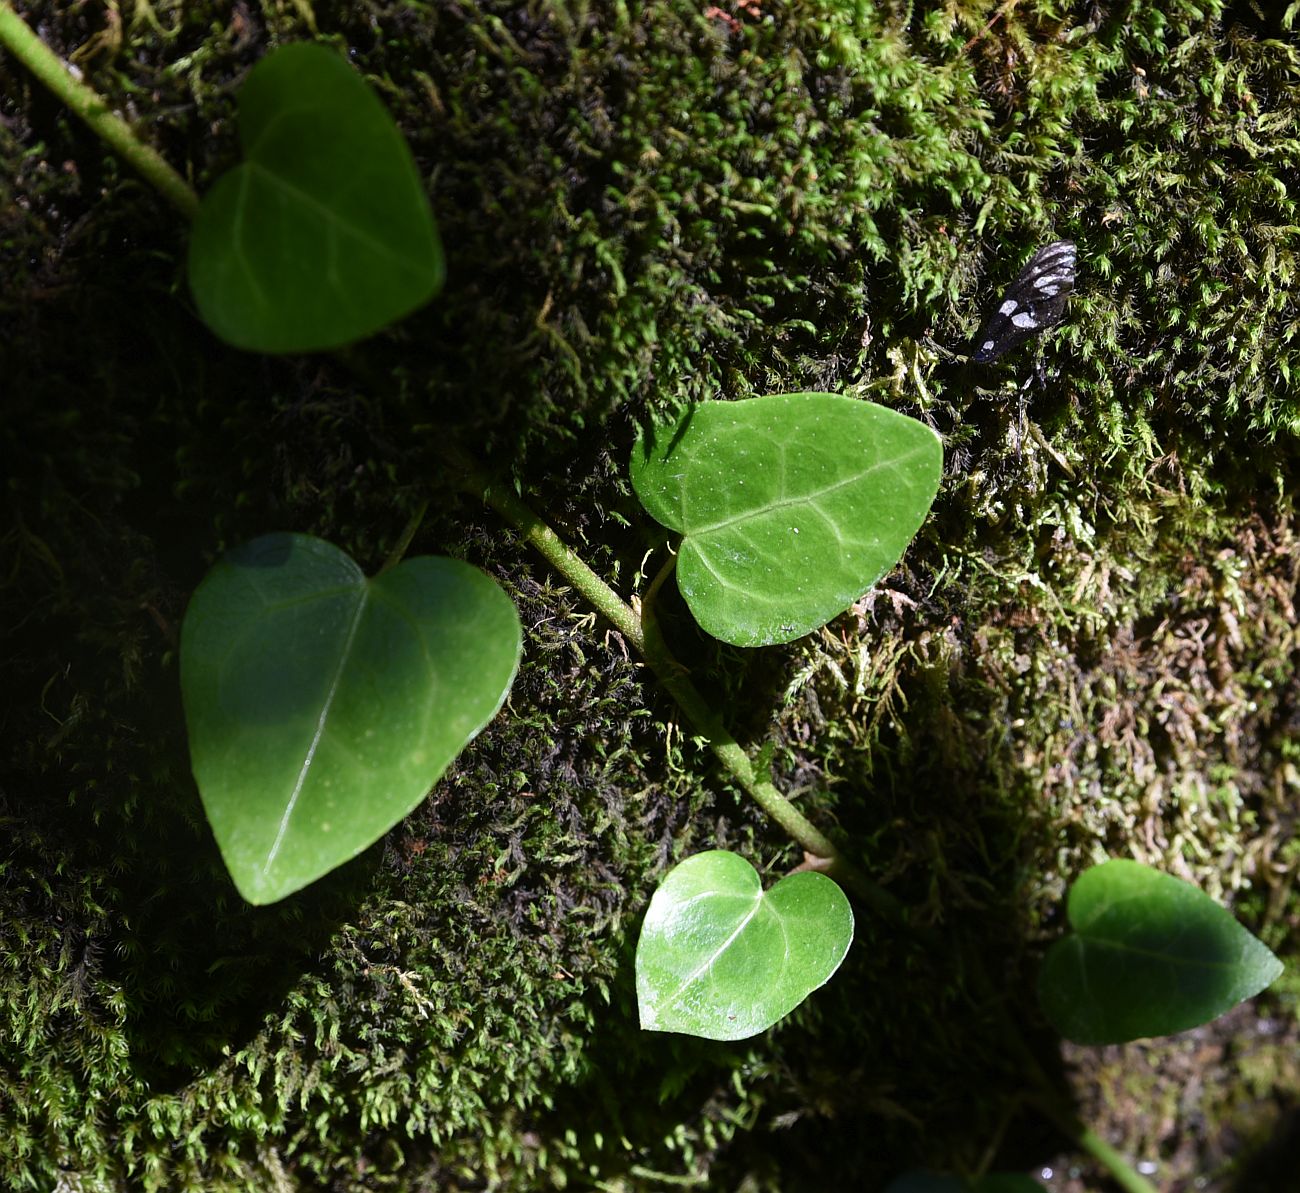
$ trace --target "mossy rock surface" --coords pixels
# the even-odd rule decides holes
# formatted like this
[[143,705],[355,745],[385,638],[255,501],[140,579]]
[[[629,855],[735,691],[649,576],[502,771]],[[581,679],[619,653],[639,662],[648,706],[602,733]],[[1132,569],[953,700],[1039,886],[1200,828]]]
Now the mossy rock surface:
[[[843,832],[873,877],[982,955],[1046,1063],[1061,1057],[1031,998],[1036,959],[1058,931],[1068,878],[1104,855],[1133,856],[1195,881],[1296,964],[1300,557],[1292,499],[1300,423],[1296,352],[1300,89],[1294,33],[1265,6],[1201,4],[791,5],[191,4],[19,5],[32,26],[200,188],[234,160],[233,95],[239,76],[273,43],[318,35],[352,55],[404,128],[426,180],[450,255],[443,297],[347,359],[261,359],[220,347],[187,308],[181,223],[10,59],[0,57],[0,449],[3,460],[0,943],[0,1184],[12,1189],[661,1189],[663,1177],[724,1189],[877,1188],[905,1167],[973,1165],[1001,1137],[1001,1167],[1062,1167],[1067,1144],[1016,1102],[1024,1081],[960,965],[866,918],[841,974],[767,1037],[733,1046],[639,1033],[630,966],[640,911],[672,861],[706,847],[737,847],[773,877],[799,861],[793,846],[734,794],[618,639],[491,515],[453,490],[436,447],[448,435],[517,479],[526,498],[626,594],[656,533],[623,476],[638,421],[697,399],[813,389],[852,393],[926,419],[946,437],[949,473],[934,512],[898,571],[829,630],[782,649],[746,653],[703,642],[671,595],[660,611],[668,634],[745,743],[772,743],[777,781],[822,828]],[[525,661],[508,706],[410,818],[344,870],[277,906],[245,907],[225,877],[188,771],[174,644],[189,593],[222,549],[274,529],[321,534],[374,570],[423,499],[432,503],[413,549],[465,557],[497,576],[520,605]],[[1225,1193],[1286,1169],[1283,1107],[1297,1099],[1293,978],[1187,1040],[1062,1056],[1087,1121],[1178,1189],[1200,1174]],[[1066,235],[1079,244],[1080,284],[1063,327],[986,370],[949,359],[1035,246]],[[1177,1099],[1191,1070],[1206,1083],[1197,1107]]]

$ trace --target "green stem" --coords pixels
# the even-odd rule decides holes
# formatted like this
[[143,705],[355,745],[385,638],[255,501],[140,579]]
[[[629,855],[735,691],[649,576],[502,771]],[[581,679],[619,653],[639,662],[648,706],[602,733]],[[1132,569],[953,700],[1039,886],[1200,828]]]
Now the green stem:
[[[904,908],[898,900],[859,871],[770,781],[757,775],[747,753],[725,727],[712,707],[691,681],[685,668],[674,658],[660,634],[652,612],[653,599],[644,602],[640,614],[626,603],[505,484],[490,479],[465,457],[446,448],[443,455],[461,474],[462,487],[480,498],[507,521],[640,653],[665,689],[676,700],[697,734],[702,737],[738,784],[808,853],[827,862],[825,869],[880,914],[899,921],[904,918]],[[651,586],[650,598],[667,574],[666,568]]]
[[660,571],[642,603],[641,618],[645,641],[643,654],[658,679],[686,714],[698,733],[707,740],[714,754],[757,804],[811,855],[829,862],[823,870],[854,892],[871,910],[898,923],[905,919],[905,909],[899,900],[868,878],[767,779],[756,773],[749,755],[724,726],[712,706],[690,680],[686,669],[674,658],[662,636],[654,610],[654,597],[671,569],[672,562]]
[[87,124],[103,140],[126,160],[190,221],[198,210],[199,200],[192,188],[153,148],[140,140],[126,122],[109,110],[104,100],[92,89],[76,80],[65,65],[39,38],[14,10],[8,0],[0,0],[0,44],[9,50],[42,83]]
[[1080,1145],[1092,1155],[1105,1168],[1127,1193],[1158,1193],[1155,1187],[1132,1168],[1120,1154],[1090,1129],[1081,1125],[1076,1138]]
[[405,526],[401,535],[386,559],[380,570],[380,574],[399,564],[409,548],[410,544],[420,525],[428,508],[429,502],[426,498],[418,507]]
[[1003,997],[998,993],[979,954],[968,949],[968,969],[975,988],[993,1012],[1007,1044],[1016,1054],[1035,1088],[1028,1100],[1065,1135],[1094,1157],[1127,1193],[1157,1193],[1156,1189],[1143,1177],[1114,1149],[1079,1121],[1070,1109],[1062,1104],[1054,1086],[1026,1041],[1018,1025],[1007,1011]]
[[641,655],[647,655],[642,621],[631,608],[505,484],[489,479],[466,461],[457,460],[465,476],[465,487],[514,526],[525,540],[562,574],[602,616],[606,618]]
[[1099,1163],[1103,1166],[1126,1193],[1158,1193],[1155,1187],[1142,1176],[1136,1172],[1124,1157],[1091,1130],[1077,1121],[1073,1115],[1061,1111],[1051,1099],[1033,1098],[1034,1105],[1064,1133],[1073,1139]]

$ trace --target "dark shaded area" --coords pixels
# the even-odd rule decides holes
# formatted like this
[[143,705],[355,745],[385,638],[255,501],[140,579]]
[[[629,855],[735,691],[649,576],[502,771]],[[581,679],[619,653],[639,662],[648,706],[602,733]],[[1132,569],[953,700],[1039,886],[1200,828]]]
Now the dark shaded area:
[[1272,1193],[1294,1187],[1297,1182],[1297,1172],[1300,1168],[1300,1109],[1293,1105],[1283,1109],[1267,1142],[1246,1159],[1230,1186],[1231,1193]]

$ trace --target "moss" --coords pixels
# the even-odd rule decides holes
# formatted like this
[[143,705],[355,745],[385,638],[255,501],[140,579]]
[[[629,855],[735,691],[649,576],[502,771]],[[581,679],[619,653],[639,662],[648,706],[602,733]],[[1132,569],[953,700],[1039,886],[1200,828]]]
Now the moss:
[[[909,1163],[973,1165],[1001,1138],[1004,1162],[1030,1166],[1063,1146],[1016,1105],[1021,1078],[957,961],[865,922],[844,972],[767,1038],[731,1047],[636,1032],[630,967],[637,917],[657,874],[677,856],[716,843],[740,848],[774,874],[795,860],[789,845],[726,787],[617,643],[488,517],[443,486],[433,439],[452,433],[492,458],[599,567],[630,589],[654,530],[635,510],[620,474],[636,421],[697,398],[816,387],[858,393],[926,417],[947,437],[950,479],[907,563],[848,617],[792,648],[753,655],[702,642],[669,599],[667,629],[748,741],[770,744],[778,779],[821,824],[840,829],[879,879],[986,960],[1048,1061],[1055,1042],[1037,1034],[1030,979],[1068,877],[1103,853],[1133,854],[1198,881],[1295,960],[1296,545],[1286,479],[1295,449],[1295,48],[1251,6],[1130,1],[1066,18],[1053,6],[795,4],[720,14],[697,5],[188,4],[154,1],[113,24],[92,6],[24,5],[44,36],[201,185],[231,160],[233,82],[274,41],[319,33],[351,51],[403,124],[427,178],[454,265],[440,303],[340,361],[255,359],[221,349],[189,318],[181,269],[183,230],[10,62],[0,63],[0,243],[7,521],[1,554],[5,673],[0,810],[9,838],[0,897],[0,1178],[8,1187],[109,1189],[661,1187],[665,1178],[756,1189],[879,1186]],[[187,596],[220,549],[270,528],[316,531],[376,565],[423,496],[434,503],[414,550],[462,554],[506,582],[528,626],[526,661],[508,708],[412,817],[351,866],[282,905],[247,909],[225,879],[188,775],[175,683],[175,636]],[[1218,1171],[1266,1140],[1295,1075],[1246,1009],[1212,1034],[1113,1054],[1065,1053],[1085,1110],[1117,1144],[1159,1153],[1171,1172]],[[1064,328],[984,373],[944,358],[1038,242],[1074,237],[1086,272]],[[1222,1047],[1200,1111],[1178,1101],[1177,1083],[1207,1039]],[[1290,1011],[1296,992],[1285,985],[1262,1007]],[[1035,357],[1048,379],[1021,394]]]

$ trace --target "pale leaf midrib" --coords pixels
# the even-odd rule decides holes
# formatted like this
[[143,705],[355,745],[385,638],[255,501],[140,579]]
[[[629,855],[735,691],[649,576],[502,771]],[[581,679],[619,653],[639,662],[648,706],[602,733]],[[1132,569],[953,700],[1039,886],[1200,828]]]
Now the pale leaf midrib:
[[342,676],[355,643],[362,617],[370,595],[369,584],[363,584],[360,588],[356,608],[321,710],[312,739],[307,749],[292,791],[279,824],[276,836],[263,866],[263,875],[269,873],[285,837],[292,814],[303,789],[326,725],[327,720],[338,692]]

